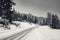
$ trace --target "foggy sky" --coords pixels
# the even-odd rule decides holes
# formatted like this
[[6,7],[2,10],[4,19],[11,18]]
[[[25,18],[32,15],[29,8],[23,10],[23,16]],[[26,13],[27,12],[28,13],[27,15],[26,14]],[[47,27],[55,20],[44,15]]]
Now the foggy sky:
[[41,16],[46,17],[47,16],[47,12],[56,13],[54,14],[60,15],[60,0],[12,0],[17,4],[13,7],[20,12],[28,14],[29,13],[30,13],[36,16]]

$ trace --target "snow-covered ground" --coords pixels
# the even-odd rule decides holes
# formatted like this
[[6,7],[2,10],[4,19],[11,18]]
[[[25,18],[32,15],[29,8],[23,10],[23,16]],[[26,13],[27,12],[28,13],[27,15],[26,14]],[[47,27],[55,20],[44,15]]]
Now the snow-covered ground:
[[39,27],[31,31],[31,32],[21,39],[19,40],[60,40],[60,30],[52,29],[48,26],[39,26]]
[[10,30],[2,28],[1,26],[0,30],[0,39],[2,39],[13,35],[19,32],[27,29],[33,27],[35,27],[35,24],[31,23],[24,22],[14,21],[14,23],[19,24],[18,26],[10,24],[7,26],[11,28]]
[[6,38],[13,35],[22,31],[33,27],[38,27],[36,28],[31,31],[21,39],[19,40],[60,40],[60,30],[56,29],[51,29],[48,25],[42,26],[36,24],[24,22],[15,21],[13,22],[20,25],[16,26],[11,24],[9,24],[10,29],[11,28],[10,30],[6,30],[2,28],[0,28],[0,39]]

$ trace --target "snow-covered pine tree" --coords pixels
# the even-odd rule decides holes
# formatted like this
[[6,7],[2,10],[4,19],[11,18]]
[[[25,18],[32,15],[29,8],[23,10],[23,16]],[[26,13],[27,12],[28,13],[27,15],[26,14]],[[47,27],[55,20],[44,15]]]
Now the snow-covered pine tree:
[[12,10],[11,12],[12,6],[12,5],[16,5],[15,4],[12,0],[0,0],[0,14],[3,14],[0,16],[4,15],[6,19],[8,19],[11,24],[12,18],[12,16],[11,16],[13,12]]

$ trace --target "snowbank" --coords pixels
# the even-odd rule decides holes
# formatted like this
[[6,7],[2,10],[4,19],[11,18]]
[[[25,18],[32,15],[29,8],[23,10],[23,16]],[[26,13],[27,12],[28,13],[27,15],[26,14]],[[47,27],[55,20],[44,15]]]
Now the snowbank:
[[13,35],[24,30],[34,27],[36,27],[36,25],[32,23],[23,22],[15,21],[13,22],[20,25],[18,25],[18,26],[10,24],[9,25],[8,27],[12,28],[9,30],[5,30],[7,29],[0,28],[0,39],[2,39]]

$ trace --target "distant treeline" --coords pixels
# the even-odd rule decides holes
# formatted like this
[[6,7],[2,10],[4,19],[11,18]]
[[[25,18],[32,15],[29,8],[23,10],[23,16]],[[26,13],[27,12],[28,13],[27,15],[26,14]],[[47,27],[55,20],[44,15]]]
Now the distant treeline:
[[15,9],[12,15],[12,21],[22,21],[31,22],[37,24],[35,23],[45,25],[48,24],[46,22],[46,18],[42,17],[37,17],[29,13],[30,14],[27,14],[16,12]]
[[48,12],[47,14],[47,18],[41,17],[37,17],[31,14],[27,14],[16,12],[14,9],[14,12],[12,16],[12,20],[15,21],[24,21],[33,23],[41,25],[49,25],[53,28],[58,28],[56,29],[60,28],[60,21],[57,15],[56,14],[52,14]]
[[[48,13],[47,18],[42,17],[38,17],[34,16],[31,14],[26,14],[20,13],[15,11],[15,9],[12,10],[12,5],[13,5],[17,4],[15,3],[11,0],[0,0],[0,24],[6,25],[8,25],[8,23],[14,24],[11,22],[14,21],[24,21],[33,23],[41,25],[49,25],[53,28],[58,28],[56,29],[60,28],[60,21],[57,15],[56,14],[52,14],[48,12],[47,15]],[[5,26],[7,27],[9,26]]]

